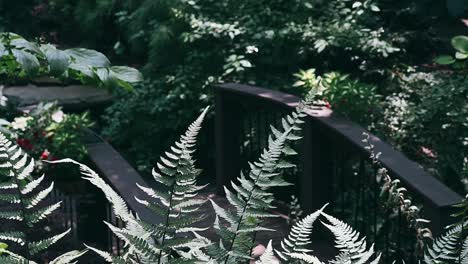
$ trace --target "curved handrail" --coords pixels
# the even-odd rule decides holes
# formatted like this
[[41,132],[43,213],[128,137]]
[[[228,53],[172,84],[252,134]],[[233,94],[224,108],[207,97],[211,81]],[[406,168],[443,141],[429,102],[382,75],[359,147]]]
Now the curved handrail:
[[[462,197],[435,178],[427,173],[420,165],[415,162],[408,159],[405,155],[398,151],[382,140],[357,124],[341,117],[328,108],[322,107],[323,108],[312,109],[307,111],[308,115],[325,127],[342,136],[348,141],[364,152],[370,152],[362,146],[363,132],[370,134],[370,142],[375,145],[376,150],[383,153],[379,158],[380,162],[390,171],[394,174],[411,190],[421,195],[421,197],[437,207],[448,207],[460,202]],[[220,93],[229,93],[252,98],[259,100],[264,100],[277,105],[291,109],[297,106],[301,100],[299,97],[289,94],[273,90],[253,86],[229,83],[214,86]]]

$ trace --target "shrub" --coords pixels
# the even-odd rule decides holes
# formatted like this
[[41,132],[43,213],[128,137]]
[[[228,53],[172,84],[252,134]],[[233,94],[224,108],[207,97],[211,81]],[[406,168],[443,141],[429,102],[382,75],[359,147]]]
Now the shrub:
[[3,120],[2,126],[4,131],[10,139],[16,141],[19,146],[29,155],[37,160],[35,164],[38,170],[44,170],[43,161],[55,160],[70,156],[76,157],[77,160],[83,161],[87,154],[82,137],[83,130],[92,126],[93,124],[90,120],[87,113],[81,114],[66,114],[54,103],[42,103],[22,115],[16,117],[10,121]]
[[375,86],[361,82],[352,78],[348,75],[335,72],[326,73],[322,76],[317,76],[314,69],[302,70],[294,76],[298,79],[294,84],[295,87],[299,87],[304,93],[312,89],[318,89],[319,95],[318,99],[321,99],[328,107],[361,124],[370,126],[374,122],[380,111],[380,97]]
[[466,191],[460,182],[467,179],[466,168],[466,161],[468,154],[468,138],[466,138],[468,110],[466,102],[468,98],[468,91],[466,87],[467,78],[463,75],[457,74],[415,72],[400,76],[400,89],[385,98],[385,109],[384,118],[379,126],[381,131],[387,134],[391,140],[412,158],[427,166],[430,171],[442,179],[455,190],[461,193]]

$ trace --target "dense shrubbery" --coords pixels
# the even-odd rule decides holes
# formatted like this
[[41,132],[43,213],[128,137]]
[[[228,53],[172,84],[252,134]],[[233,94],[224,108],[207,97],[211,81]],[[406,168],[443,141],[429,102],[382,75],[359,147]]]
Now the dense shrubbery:
[[464,74],[441,72],[430,73],[415,72],[399,76],[399,89],[385,98],[384,117],[379,129],[389,136],[390,140],[415,159],[431,168],[433,172],[462,194],[464,191],[460,181],[467,181],[468,138],[467,137],[468,125],[466,121],[468,117],[468,107],[466,103],[468,99],[467,78]]
[[[382,60],[395,51],[391,43],[375,24],[378,16],[377,9],[372,3],[366,2],[361,7],[346,1],[336,1],[312,6],[308,1],[274,1],[266,8],[260,3],[248,1],[183,1],[177,4],[164,1],[143,1],[137,8],[124,10],[118,13],[119,21],[127,38],[119,43],[119,49],[124,49],[131,53],[135,50],[145,51],[149,59],[144,68],[148,74],[150,80],[141,86],[135,96],[128,94],[121,96],[117,103],[109,109],[107,117],[108,125],[104,133],[118,144],[129,138],[136,138],[136,130],[128,130],[128,122],[144,124],[152,123],[153,135],[165,135],[168,130],[182,131],[181,124],[187,121],[184,117],[198,110],[199,101],[211,100],[210,84],[217,82],[240,82],[266,85],[276,88],[288,86],[293,82],[293,74],[299,70],[301,66],[325,68],[348,68],[352,65],[353,71],[362,72],[359,68],[364,61],[368,64]],[[161,141],[145,145],[154,152],[147,152],[139,147],[131,150],[132,156],[141,155],[154,159],[156,154],[155,149],[161,149]],[[351,64],[345,62],[335,65],[334,61],[341,60],[351,47],[356,57]],[[359,33],[347,37],[347,42],[337,41],[335,35],[349,35],[353,27],[360,27]],[[318,36],[327,42],[327,47],[318,45],[314,48],[313,39]],[[312,14],[319,16],[320,24],[310,18]],[[166,118],[164,124],[156,125],[162,117]],[[361,48],[362,43],[366,43],[365,52]],[[336,10],[328,12],[333,9],[342,10],[341,15]],[[130,144],[135,147],[141,144]]]
[[[306,75],[311,73],[299,70],[314,68],[323,81],[322,85],[328,95],[324,95],[332,108],[383,135],[387,136],[413,158],[436,168],[435,173],[447,180],[454,173],[459,180],[467,169],[466,146],[460,138],[464,127],[463,81],[428,72],[436,83],[427,86],[410,80],[414,74],[405,77],[412,66],[432,61],[434,53],[442,54],[451,53],[446,29],[463,30],[463,23],[455,21],[454,17],[462,17],[466,12],[466,4],[459,0],[444,0],[428,2],[423,0],[403,1],[372,0],[360,1],[338,0],[329,1],[283,0],[268,1],[267,6],[257,1],[170,1],[164,0],[116,1],[101,1],[37,0],[16,5],[2,3],[3,10],[12,10],[25,19],[35,21],[31,27],[12,22],[12,17],[3,11],[0,15],[6,30],[14,29],[28,37],[39,36],[62,45],[83,44],[106,52],[116,59],[140,65],[148,78],[134,93],[118,91],[116,103],[107,110],[104,134],[129,154],[142,169],[169,143],[174,131],[181,131],[193,113],[201,110],[198,105],[212,100],[209,84],[220,82],[241,82],[282,89],[292,85],[297,79],[293,74]],[[445,123],[438,116],[447,113],[456,108],[448,119],[457,129],[442,129],[442,135],[438,131]],[[464,60],[464,41],[454,40],[458,60]],[[444,101],[432,102],[439,99],[438,94],[450,101],[444,109]],[[447,137],[448,130],[456,136]],[[445,87],[460,86],[460,90]],[[458,179],[449,183],[457,186]],[[447,142],[447,138],[453,138],[454,142]],[[296,89],[285,89],[290,92]]]
[[[313,67],[321,77],[324,94],[322,99],[326,99],[332,108],[392,140],[413,158],[428,164],[437,163],[435,173],[448,180],[455,172],[457,180],[462,178],[461,173],[466,170],[466,146],[460,145],[463,128],[455,129],[455,137],[440,136],[438,132],[445,122],[430,115],[443,115],[453,109],[462,109],[456,112],[458,125],[465,117],[463,83],[438,74],[434,77],[437,84],[421,87],[418,81],[413,82],[401,74],[412,69],[404,64],[432,61],[430,51],[442,43],[429,33],[425,35],[419,31],[430,26],[430,20],[419,23],[408,20],[407,25],[396,21],[396,17],[404,19],[411,15],[424,16],[424,8],[416,1],[414,5],[402,3],[398,13],[384,1],[371,1],[359,2],[333,1],[311,3],[307,1],[272,1],[266,9],[255,2],[207,1],[182,2],[176,5],[165,1],[152,2],[144,1],[133,9],[126,9],[118,14],[120,24],[128,33],[117,46],[131,53],[136,50],[147,50],[149,59],[145,67],[150,77],[135,95],[125,94],[107,113],[108,125],[105,132],[118,145],[131,148],[130,153],[142,164],[147,164],[147,160],[154,160],[155,150],[161,150],[163,144],[159,141],[147,145],[148,151],[139,147],[138,142],[124,144],[126,139],[133,138],[144,130],[145,139],[157,134],[166,139],[167,131],[181,131],[183,123],[191,112],[198,110],[198,101],[211,101],[210,84],[216,82],[244,82],[276,88],[291,86],[295,81],[310,78],[309,83],[317,82],[313,72],[299,70]],[[425,7],[440,20],[443,16],[435,5]],[[432,48],[421,51],[414,49],[422,40]],[[451,102],[443,107],[444,99],[438,105],[431,101],[444,97]],[[152,134],[143,128],[136,124],[151,124]],[[169,117],[171,121],[159,125],[155,124],[163,117]],[[409,98],[411,107],[402,111],[401,106]],[[428,152],[436,152],[438,159],[427,157]],[[458,138],[456,142],[446,142],[444,138]],[[460,181],[453,179],[450,183],[455,186]],[[136,129],[127,129],[130,121]],[[454,89],[444,89],[451,86],[461,86]],[[405,131],[405,136],[394,131]],[[290,88],[288,92],[301,93]]]
[[380,96],[377,92],[376,86],[364,83],[354,79],[347,75],[336,72],[331,72],[321,76],[317,76],[314,69],[310,69],[305,71],[301,71],[295,75],[298,79],[293,85],[307,91],[314,89],[318,89],[319,95],[319,99],[323,101],[327,107],[336,111],[353,120],[372,128],[372,124],[376,119],[376,115],[380,114]]

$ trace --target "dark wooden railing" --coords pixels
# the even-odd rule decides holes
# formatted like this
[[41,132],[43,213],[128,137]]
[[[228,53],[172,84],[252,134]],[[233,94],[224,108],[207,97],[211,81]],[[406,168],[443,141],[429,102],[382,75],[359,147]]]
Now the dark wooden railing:
[[[414,252],[414,236],[410,236],[400,211],[383,213],[379,204],[379,187],[376,181],[376,172],[369,159],[369,153],[362,143],[363,135],[366,130],[354,123],[342,118],[327,108],[315,108],[307,111],[302,138],[296,145],[299,153],[296,162],[299,166],[285,176],[296,185],[285,193],[298,193],[304,210],[309,213],[329,203],[328,212],[348,222],[379,245],[387,259],[401,257],[414,264],[415,257],[404,252]],[[292,111],[300,101],[298,97],[280,92],[256,87],[234,84],[215,85],[215,145],[216,179],[218,190],[222,192],[222,186],[237,178],[239,171],[246,168],[247,161],[257,157],[261,148],[265,147],[270,124],[278,125],[282,116]],[[392,177],[399,179],[408,190],[416,204],[423,205],[423,216],[431,220],[431,228],[438,234],[446,224],[450,223],[451,206],[459,202],[462,198],[426,172],[417,164],[409,160],[401,153],[371,134],[370,139],[377,152],[381,152],[380,161],[389,171]],[[64,194],[59,188],[54,195],[55,200],[66,200],[62,212],[68,220],[65,227],[72,227],[74,236],[81,242],[87,242],[97,237],[102,241],[92,241],[100,248],[120,253],[123,245],[101,222],[105,220],[118,226],[122,224],[114,216],[109,205],[99,190],[89,184],[77,194]],[[143,219],[155,223],[162,222],[144,207],[135,202],[134,196],[144,196],[135,183],[147,186],[144,180],[120,154],[109,144],[92,133],[88,133],[86,143],[91,165],[126,201],[131,209]],[[81,211],[93,215],[89,219],[82,219]],[[82,229],[89,233],[90,226],[95,226],[95,234],[85,234]],[[284,192],[277,192],[278,197],[283,198]]]
[[[326,203],[331,203],[327,210],[350,223],[369,238],[383,245],[386,255],[391,257],[404,255],[399,251],[414,247],[413,241],[408,238],[408,229],[401,212],[382,212],[379,197],[380,189],[376,180],[376,170],[369,158],[369,151],[363,144],[363,133],[369,133],[360,126],[339,116],[326,107],[308,109],[302,134],[303,138],[298,144],[299,154],[297,176],[294,180],[303,209],[308,213],[320,208]],[[292,111],[301,102],[299,97],[277,91],[239,84],[215,85],[216,179],[218,191],[223,192],[222,187],[238,176],[240,170],[244,168],[247,160],[258,156],[260,148],[266,146],[269,124],[277,124],[283,115]],[[390,173],[392,177],[400,180],[415,202],[423,207],[422,215],[431,220],[430,226],[436,235],[451,221],[450,214],[453,205],[461,201],[462,197],[447,187],[438,180],[424,171],[418,164],[410,160],[377,137],[370,134],[370,141],[375,147],[375,151],[383,153],[379,158],[381,163]]]
[[[100,249],[119,255],[123,253],[123,242],[112,233],[103,221],[121,227],[123,224],[114,214],[111,206],[99,189],[81,178],[65,179],[62,185],[57,183],[51,198],[52,202],[62,201],[58,221],[64,228],[72,230],[71,242],[79,248],[83,242],[92,245]],[[146,207],[136,202],[135,197],[145,197],[144,193],[137,187],[137,183],[142,186],[150,187],[135,169],[110,145],[90,130],[85,130],[85,145],[88,152],[89,160],[85,163],[98,173],[126,202],[130,210],[145,221],[156,224],[163,221],[153,214]],[[100,258],[92,254],[86,254],[84,262],[93,263],[100,263]],[[70,165],[70,170],[78,170],[77,166]],[[58,181],[67,175],[58,175]]]

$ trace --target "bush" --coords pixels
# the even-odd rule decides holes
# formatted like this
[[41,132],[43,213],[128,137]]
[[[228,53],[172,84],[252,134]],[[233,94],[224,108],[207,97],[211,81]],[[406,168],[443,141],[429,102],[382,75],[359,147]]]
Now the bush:
[[78,160],[83,161],[87,154],[82,137],[83,135],[83,130],[89,128],[93,125],[87,113],[81,114],[67,114],[63,113],[60,107],[53,103],[40,104],[22,115],[17,116],[10,122],[6,120],[2,120],[2,127],[10,139],[16,141],[19,146],[30,156],[37,160],[35,163],[39,171],[44,170],[43,162],[60,159],[65,157],[72,156]]
[[314,69],[302,70],[294,76],[298,79],[293,86],[301,88],[302,93],[318,89],[319,93],[318,99],[322,100],[326,106],[339,113],[363,125],[371,126],[380,113],[380,106],[381,96],[377,93],[377,89],[375,86],[361,82],[352,78],[348,75],[335,72],[326,73],[322,76],[317,76]]
[[466,103],[468,99],[467,78],[463,75],[457,74],[417,72],[401,75],[399,89],[385,99],[385,110],[383,122],[379,126],[381,131],[387,134],[391,140],[412,158],[423,164],[455,190],[461,193],[466,191],[460,183],[467,180],[467,174],[468,140],[466,132],[468,128],[468,107]]

